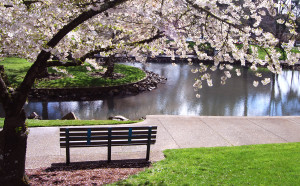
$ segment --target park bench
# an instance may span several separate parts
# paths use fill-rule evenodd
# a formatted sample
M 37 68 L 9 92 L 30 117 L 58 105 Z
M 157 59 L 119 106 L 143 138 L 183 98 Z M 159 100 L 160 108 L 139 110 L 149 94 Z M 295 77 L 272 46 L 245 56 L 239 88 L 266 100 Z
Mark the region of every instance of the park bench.
M 111 146 L 122 146 L 143 145 L 147 146 L 146 156 L 146 160 L 149 161 L 150 153 L 150 145 L 155 143 L 156 141 L 157 126 L 143 126 L 139 127 L 133 126 L 131 127 L 80 127 L 64 128 L 60 128 L 60 148 L 66 148 L 66 165 L 70 164 L 70 148 L 87 147 L 108 147 L 108 162 L 112 161 L 111 160 Z

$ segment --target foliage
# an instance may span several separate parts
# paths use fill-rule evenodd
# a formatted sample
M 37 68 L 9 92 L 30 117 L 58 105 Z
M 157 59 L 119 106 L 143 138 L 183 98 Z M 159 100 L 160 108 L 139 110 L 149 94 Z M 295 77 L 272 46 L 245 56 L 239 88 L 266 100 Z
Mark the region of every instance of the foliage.
M 205 148 L 191 149 L 165 150 L 164 152 L 166 159 L 156 163 L 149 169 L 124 181 L 119 182 L 114 185 L 203 185 L 298 185 L 300 182 L 300 158 L 298 154 L 300 153 L 300 143 L 290 143 L 286 144 L 276 144 L 224 147 Z
M 95 125 L 106 125 L 125 124 L 130 124 L 139 122 L 141 121 L 124 121 L 106 120 L 39 120 L 30 119 L 26 120 L 28 124 L 28 127 L 44 127 L 63 126 L 76 126 Z M 4 124 L 4 118 L 0 118 L 0 128 L 2 128 Z

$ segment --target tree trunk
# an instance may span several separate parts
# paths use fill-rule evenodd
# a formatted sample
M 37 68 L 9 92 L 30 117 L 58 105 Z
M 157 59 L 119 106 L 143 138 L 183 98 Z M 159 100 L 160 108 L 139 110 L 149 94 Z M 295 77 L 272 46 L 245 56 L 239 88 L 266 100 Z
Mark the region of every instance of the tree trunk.
M 113 56 L 109 56 L 107 59 L 106 63 L 105 64 L 107 67 L 107 69 L 104 75 L 105 78 L 113 78 L 114 66 L 115 66 L 113 58 L 114 58 Z
M 27 179 L 25 173 L 26 147 L 27 149 L 27 128 L 25 124 L 26 117 L 23 109 L 20 113 L 15 113 L 11 112 L 9 115 L 5 117 L 4 126 L 3 130 L 0 133 L 0 185 L 6 186 L 7 185 L 12 185 L 16 186 L 23 185 L 28 185 Z
M 38 73 L 37 78 L 44 78 L 49 76 L 48 67 L 47 68 L 47 63 L 45 63 L 44 65 L 43 63 L 43 68 L 40 69 L 42 70 Z

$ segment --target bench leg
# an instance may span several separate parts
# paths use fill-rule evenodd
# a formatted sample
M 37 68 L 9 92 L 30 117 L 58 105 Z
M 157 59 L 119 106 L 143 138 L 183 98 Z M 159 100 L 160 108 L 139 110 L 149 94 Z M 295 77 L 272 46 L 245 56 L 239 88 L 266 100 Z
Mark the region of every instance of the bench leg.
M 67 127 L 65 132 L 66 134 L 66 165 L 69 165 L 70 163 L 70 152 L 69 137 L 69 130 Z
M 108 145 L 108 163 L 112 162 L 111 161 L 111 145 Z
M 149 127 L 148 131 L 148 135 L 147 148 L 146 157 L 146 161 L 149 161 L 150 157 L 150 151 L 151 139 L 152 127 Z
M 147 149 L 146 156 L 146 160 L 149 161 L 150 157 L 150 144 L 147 144 Z
M 111 148 L 112 144 L 111 146 L 112 134 L 112 128 L 109 128 L 108 131 L 108 163 L 112 162 L 111 161 Z
M 70 163 L 70 150 L 67 146 L 66 151 L 66 165 L 69 165 Z

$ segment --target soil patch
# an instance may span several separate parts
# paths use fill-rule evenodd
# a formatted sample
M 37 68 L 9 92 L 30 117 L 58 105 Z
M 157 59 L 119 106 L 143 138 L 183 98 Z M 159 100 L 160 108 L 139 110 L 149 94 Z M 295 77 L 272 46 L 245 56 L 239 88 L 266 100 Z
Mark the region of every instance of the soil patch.
M 112 163 L 100 162 L 78 163 L 71 163 L 70 167 L 63 164 L 58 164 L 50 168 L 32 169 L 25 170 L 31 185 L 100 185 L 112 183 L 128 178 L 128 176 L 133 175 L 145 170 L 145 168 L 149 167 L 151 163 L 143 161 L 139 162 L 132 161 L 130 162 L 117 161 Z

